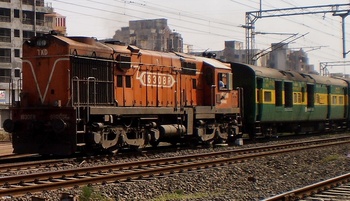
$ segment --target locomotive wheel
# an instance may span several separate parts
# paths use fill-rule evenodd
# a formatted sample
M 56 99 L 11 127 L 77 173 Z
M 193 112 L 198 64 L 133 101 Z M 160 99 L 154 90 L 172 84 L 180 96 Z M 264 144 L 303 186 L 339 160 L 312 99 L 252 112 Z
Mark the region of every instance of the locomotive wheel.
M 151 140 L 150 145 L 155 148 L 159 145 L 159 141 L 152 141 Z
M 208 140 L 210 141 L 206 141 L 202 143 L 202 146 L 205 148 L 212 148 L 214 143 L 214 141 L 212 140 Z

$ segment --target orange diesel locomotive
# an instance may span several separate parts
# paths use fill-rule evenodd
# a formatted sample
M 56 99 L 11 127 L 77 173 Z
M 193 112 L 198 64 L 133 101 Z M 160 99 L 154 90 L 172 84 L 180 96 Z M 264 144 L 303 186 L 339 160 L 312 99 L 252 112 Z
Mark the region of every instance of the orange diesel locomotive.
M 81 148 L 86 151 L 97 150 L 105 150 L 114 151 L 124 147 L 135 148 L 142 147 L 149 144 L 156 147 L 160 142 L 179 143 L 201 143 L 206 144 L 227 142 L 241 136 L 239 97 L 239 91 L 233 88 L 233 75 L 229 66 L 214 59 L 192 56 L 176 52 L 168 53 L 144 50 L 134 46 L 127 46 L 113 42 L 99 42 L 92 38 L 86 37 L 65 37 L 52 34 L 48 34 L 27 40 L 23 46 L 23 87 L 18 100 L 11 108 L 12 118 L 4 121 L 4 129 L 12 134 L 14 153 L 34 153 L 68 155 L 76 152 Z

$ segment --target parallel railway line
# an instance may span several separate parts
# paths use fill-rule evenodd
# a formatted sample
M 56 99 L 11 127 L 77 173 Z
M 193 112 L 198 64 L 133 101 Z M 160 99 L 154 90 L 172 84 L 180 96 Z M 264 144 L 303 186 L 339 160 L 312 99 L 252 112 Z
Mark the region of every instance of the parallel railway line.
M 323 201 L 329 200 L 333 201 L 340 200 L 350 200 L 350 173 L 349 173 L 317 183 L 297 189 L 281 194 L 262 200 L 265 201 L 290 201 L 297 200 L 302 201 L 325 200 Z
M 342 137 L 341 139 L 337 138 L 320 140 L 315 140 L 304 142 L 270 146 L 238 150 L 224 151 L 186 156 L 148 160 L 133 162 L 99 166 L 72 169 L 34 174 L 10 176 L 0 178 L 0 196 L 13 195 L 21 195 L 30 192 L 35 192 L 43 190 L 54 189 L 65 187 L 71 187 L 79 185 L 93 184 L 98 183 L 103 184 L 111 182 L 118 182 L 127 180 L 149 178 L 160 175 L 199 170 L 209 168 L 235 163 L 275 154 L 323 147 L 349 143 L 350 139 L 347 137 Z

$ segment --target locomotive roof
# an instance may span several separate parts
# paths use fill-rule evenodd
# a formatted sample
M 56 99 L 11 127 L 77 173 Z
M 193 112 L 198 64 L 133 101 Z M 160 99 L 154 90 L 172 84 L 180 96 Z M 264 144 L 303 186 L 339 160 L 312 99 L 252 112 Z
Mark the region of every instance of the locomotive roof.
M 103 43 L 97 41 L 95 38 L 87 37 L 73 36 L 69 37 L 52 35 L 54 37 L 58 38 L 58 39 L 63 41 L 73 46 L 93 46 L 97 48 L 105 49 L 108 51 L 112 51 L 112 48 Z
M 227 69 L 231 69 L 229 65 L 225 63 L 219 61 L 215 59 L 203 57 L 196 57 L 196 59 L 201 61 L 216 68 Z
M 332 85 L 347 86 L 346 82 L 344 80 L 340 79 L 311 74 L 300 73 L 295 71 L 286 71 L 265 67 L 257 66 L 245 64 L 240 63 L 241 66 L 246 66 L 244 67 L 249 68 L 253 71 L 254 71 L 256 76 L 266 77 L 270 78 L 288 80 L 295 81 L 299 81 L 313 83 L 317 83 L 321 84 Z

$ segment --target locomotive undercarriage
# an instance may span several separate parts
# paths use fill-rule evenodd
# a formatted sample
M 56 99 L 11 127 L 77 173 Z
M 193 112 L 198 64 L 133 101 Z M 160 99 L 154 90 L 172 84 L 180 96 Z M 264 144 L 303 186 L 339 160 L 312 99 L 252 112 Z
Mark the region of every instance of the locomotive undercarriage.
M 104 121 L 104 115 L 90 116 L 92 124 L 87 127 L 86 136 L 84 140 L 87 147 L 89 148 L 113 151 L 117 151 L 124 148 L 142 148 L 149 145 L 154 147 L 158 146 L 161 141 L 175 145 L 179 143 L 193 145 L 201 144 L 206 145 L 216 143 L 223 143 L 234 142 L 234 138 L 240 137 L 239 134 L 239 126 L 236 121 L 229 120 L 224 120 L 218 121 L 214 119 L 198 120 L 195 122 L 193 131 L 188 129 L 192 126 L 190 124 L 193 120 L 188 121 L 188 114 L 176 115 L 167 114 L 165 115 L 153 115 L 126 116 L 109 115 L 108 121 Z

